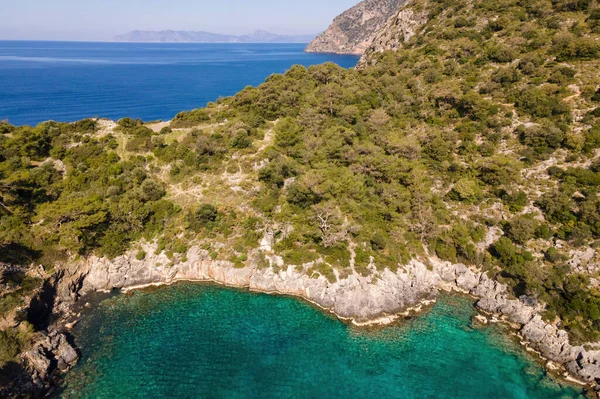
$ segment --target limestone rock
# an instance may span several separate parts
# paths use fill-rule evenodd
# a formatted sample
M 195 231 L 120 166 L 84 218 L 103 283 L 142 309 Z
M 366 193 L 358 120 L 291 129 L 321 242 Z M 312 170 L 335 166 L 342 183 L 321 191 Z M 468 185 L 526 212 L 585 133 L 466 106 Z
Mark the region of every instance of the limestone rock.
M 30 371 L 33 383 L 40 389 L 47 387 L 54 374 L 58 371 L 65 372 L 71 368 L 77 361 L 79 357 L 78 353 L 68 341 L 65 335 L 54 330 L 43 336 L 34 344 L 32 349 L 23 354 L 23 358 L 27 367 Z
M 322 53 L 332 53 L 361 55 L 369 47 L 376 33 L 380 30 L 401 4 L 407 0 L 364 0 L 335 18 L 333 22 L 328 29 L 312 41 L 306 49 L 307 52 Z
M 428 20 L 428 15 L 427 11 L 420 11 L 418 12 L 405 6 L 411 3 L 407 2 L 393 17 L 389 19 L 385 25 L 381 29 L 376 32 L 370 45 L 366 50 L 360 60 L 357 67 L 362 68 L 372 63 L 373 55 L 389 50 L 398 50 L 405 43 L 409 41 Z
M 387 269 L 374 276 L 365 277 L 355 272 L 332 283 L 323 276 L 306 274 L 310 264 L 299 267 L 284 264 L 283 259 L 273 254 L 264 255 L 275 268 L 260 266 L 253 259 L 261 258 L 250 252 L 246 266 L 238 269 L 232 262 L 211 260 L 208 252 L 197 247 L 190 248 L 183 261 L 173 265 L 164 253 L 156 254 L 156 244 L 145 243 L 141 246 L 148 255 L 144 260 L 138 260 L 132 252 L 111 260 L 93 257 L 73 267 L 78 273 L 68 274 L 75 281 L 60 283 L 74 290 L 75 297 L 99 290 L 111 290 L 115 288 L 129 288 L 147 284 L 166 283 L 185 280 L 208 281 L 269 293 L 280 293 L 304 298 L 340 317 L 362 323 L 381 319 L 391 322 L 393 316 L 410 308 L 419 307 L 423 300 L 436 299 L 439 289 L 465 291 L 479 298 L 478 308 L 519 326 L 521 336 L 546 358 L 564 366 L 576 377 L 585 381 L 592 382 L 600 378 L 600 352 L 586 351 L 583 347 L 570 345 L 567 333 L 554 325 L 545 322 L 540 315 L 541 307 L 534 299 L 525 296 L 518 299 L 511 296 L 506 286 L 477 271 L 462 264 L 454 264 L 431 258 L 424 263 L 414 259 L 394 273 Z M 29 362 L 38 375 L 49 375 L 47 358 L 54 358 L 59 368 L 68 367 L 76 358 L 76 353 L 59 338 L 49 338 L 53 343 L 39 345 L 29 352 Z
M 460 274 L 456 280 L 457 287 L 463 290 L 469 291 L 469 292 L 475 288 L 479 282 L 480 276 L 471 271 L 467 269 L 464 273 Z

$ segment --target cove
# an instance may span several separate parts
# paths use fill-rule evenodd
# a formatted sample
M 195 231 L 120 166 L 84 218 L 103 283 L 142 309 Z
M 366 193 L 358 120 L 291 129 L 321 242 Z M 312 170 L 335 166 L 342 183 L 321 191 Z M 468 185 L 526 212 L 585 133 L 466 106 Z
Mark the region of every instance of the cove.
M 541 367 L 498 327 L 473 328 L 470 321 L 474 311 L 471 301 L 462 297 L 442 296 L 430 312 L 386 328 L 360 329 L 347 325 L 304 302 L 293 298 L 266 295 L 202 284 L 183 283 L 172 286 L 115 296 L 101 302 L 81 320 L 73 332 L 83 356 L 80 362 L 67 376 L 60 395 L 64 398 L 250 398 L 375 398 L 582 398 L 581 389 L 560 382 L 546 375 Z

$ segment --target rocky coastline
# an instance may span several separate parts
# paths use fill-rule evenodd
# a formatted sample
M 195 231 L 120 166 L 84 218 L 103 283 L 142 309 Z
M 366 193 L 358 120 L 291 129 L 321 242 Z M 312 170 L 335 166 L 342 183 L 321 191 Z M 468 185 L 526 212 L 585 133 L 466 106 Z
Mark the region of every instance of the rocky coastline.
M 530 297 L 512 298 L 504 285 L 491 279 L 484 273 L 461 264 L 454 264 L 431 258 L 424 262 L 413 260 L 396 272 L 387 269 L 365 277 L 355 272 L 333 283 L 321 275 L 309 275 L 310 264 L 299 267 L 285 265 L 279 256 L 272 254 L 267 255 L 270 266 L 261 266 L 252 255 L 244 268 L 236 268 L 232 262 L 212 260 L 208 252 L 193 246 L 182 261 L 174 264 L 164 252 L 157 254 L 155 244 L 146 243 L 143 250 L 148 254 L 144 260 L 138 260 L 134 251 L 112 260 L 94 257 L 68 264 L 61 268 L 55 281 L 54 322 L 48 330 L 23 357 L 36 392 L 48 390 L 59 380 L 55 377 L 65 372 L 76 363 L 78 356 L 74 346 L 68 342 L 68 330 L 78 316 L 75 309 L 86 295 L 98 292 L 125 291 L 186 281 L 210 282 L 264 293 L 288 295 L 302 298 L 348 322 L 361 326 L 389 324 L 401 317 L 420 312 L 434 302 L 440 291 L 457 292 L 470 295 L 477 300 L 477 308 L 492 321 L 508 322 L 515 329 L 522 343 L 546 360 L 548 369 L 561 374 L 571 381 L 594 388 L 600 380 L 600 352 L 571 344 L 567 333 L 556 326 L 545 322 L 540 315 L 542 307 Z

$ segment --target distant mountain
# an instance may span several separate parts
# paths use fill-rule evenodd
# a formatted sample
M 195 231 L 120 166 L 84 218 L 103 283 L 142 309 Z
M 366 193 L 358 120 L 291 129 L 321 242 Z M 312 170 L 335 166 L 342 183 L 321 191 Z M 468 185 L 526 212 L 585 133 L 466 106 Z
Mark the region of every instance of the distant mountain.
M 300 35 L 296 36 L 275 34 L 262 30 L 257 31 L 248 35 L 237 36 L 233 35 L 226 35 L 200 31 L 175 31 L 171 30 L 161 31 L 145 31 L 135 30 L 125 34 L 117 36 L 114 40 L 120 42 L 167 42 L 220 43 L 309 43 L 316 35 Z

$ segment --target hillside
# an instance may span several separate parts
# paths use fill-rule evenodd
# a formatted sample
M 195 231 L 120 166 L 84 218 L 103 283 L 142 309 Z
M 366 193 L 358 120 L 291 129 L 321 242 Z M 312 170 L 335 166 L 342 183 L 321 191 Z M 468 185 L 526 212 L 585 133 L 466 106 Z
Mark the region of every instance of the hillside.
M 403 0 L 364 0 L 335 18 L 330 27 L 311 42 L 306 49 L 307 52 L 350 54 L 360 55 L 367 49 L 372 42 L 374 36 L 384 25 L 397 9 L 400 4 L 404 2 Z
M 184 43 L 309 43 L 314 37 L 314 35 L 298 35 L 294 36 L 288 35 L 280 35 L 260 30 L 247 35 L 235 36 L 237 35 L 227 35 L 198 31 L 174 31 L 170 30 L 164 31 L 143 31 L 135 30 L 122 35 L 117 36 L 114 40 L 118 42 L 161 42 Z
M 390 41 L 374 44 L 360 70 L 345 70 L 331 63 L 307 68 L 297 65 L 282 75 L 272 75 L 263 84 L 218 101 L 205 108 L 179 114 L 172 122 L 148 125 L 128 118 L 117 122 L 86 120 L 73 124 L 45 123 L 33 128 L 0 124 L 1 254 L 4 265 L 2 285 L 3 346 L 8 360 L 29 347 L 31 334 L 22 311 L 46 278 L 64 271 L 95 254 L 118 270 L 111 260 L 125 253 L 138 260 L 161 258 L 163 275 L 193 261 L 202 250 L 213 262 L 210 276 L 252 267 L 275 279 L 297 278 L 326 286 L 358 281 L 375 287 L 389 276 L 411 276 L 412 288 L 420 284 L 412 266 L 416 260 L 434 271 L 442 260 L 471 270 L 477 281 L 465 285 L 472 294 L 482 297 L 474 288 L 483 280 L 491 296 L 479 306 L 493 313 L 507 313 L 495 303 L 503 286 L 512 301 L 530 310 L 520 330 L 537 349 L 589 383 L 600 379 L 598 344 L 575 348 L 564 344 L 569 337 L 573 344 L 600 340 L 600 55 L 600 9 L 595 2 L 570 0 L 538 1 L 506 0 L 413 0 L 394 17 L 409 24 L 388 24 L 376 35 Z

